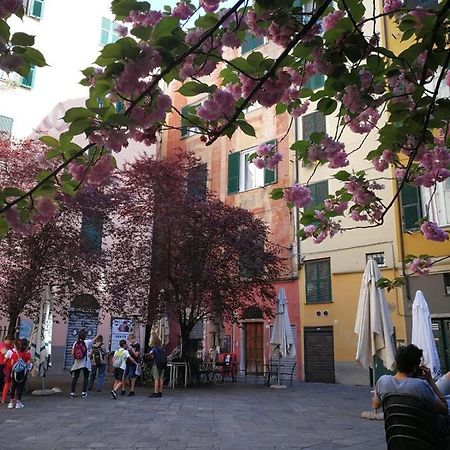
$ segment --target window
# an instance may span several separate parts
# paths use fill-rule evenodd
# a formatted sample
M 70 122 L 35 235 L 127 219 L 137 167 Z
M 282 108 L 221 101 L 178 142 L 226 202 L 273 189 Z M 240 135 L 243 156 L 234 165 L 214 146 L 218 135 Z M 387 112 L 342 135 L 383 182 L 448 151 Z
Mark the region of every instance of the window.
M 305 87 L 313 90 L 322 88 L 324 85 L 325 80 L 325 76 L 322 74 L 319 74 L 311 76 L 304 86 Z
M 34 82 L 36 69 L 34 65 L 31 65 L 27 77 L 20 77 L 20 81 L 19 82 L 20 86 L 30 89 L 32 89 L 34 85 Z
M 207 164 L 205 163 L 192 168 L 188 171 L 187 178 L 187 191 L 189 195 L 195 198 L 200 199 L 205 199 L 207 188 Z
M 326 133 L 326 118 L 324 114 L 318 111 L 313 112 L 313 113 L 306 115 L 302 118 L 302 140 L 309 140 L 312 133 L 319 133 L 321 132 Z
M 81 230 L 81 234 L 80 238 L 82 246 L 88 250 L 95 252 L 100 252 L 102 247 L 103 227 L 103 218 L 98 215 L 90 215 L 86 214 L 82 216 Z
M 29 1 L 24 2 L 24 8 L 28 15 L 37 19 L 41 19 L 43 14 L 43 10 L 44 0 L 27 0 Z
M 422 208 L 420 196 L 420 191 L 418 187 L 406 184 L 402 188 L 400 195 L 402 208 L 402 221 L 404 230 L 409 230 L 419 228 L 417 222 L 423 217 L 422 212 Z
M 324 259 L 322 260 L 314 260 L 305 262 L 306 303 L 332 302 L 331 293 L 331 282 L 330 259 Z
M 308 186 L 309 190 L 310 188 L 312 201 L 308 208 L 316 208 L 321 205 L 323 205 L 324 201 L 329 195 L 328 186 L 328 180 L 319 182 L 310 184 Z
M 263 45 L 264 43 L 264 37 L 262 36 L 256 36 L 248 32 L 245 39 L 242 43 L 241 48 L 241 53 L 243 54 L 251 51 Z
M 115 103 L 114 101 L 114 106 L 115 110 L 117 113 L 121 113 L 125 109 L 124 104 L 122 101 L 116 101 Z
M 369 259 L 373 259 L 376 262 L 379 267 L 385 267 L 385 261 L 384 252 L 378 252 L 376 253 L 367 253 L 366 256 L 366 264 Z
M 192 136 L 197 134 L 198 128 L 191 122 L 187 119 L 185 118 L 187 117 L 189 112 L 189 108 L 196 105 L 187 105 L 181 109 L 181 126 L 180 131 L 181 137 L 187 137 Z
M 421 188 L 421 197 L 423 204 L 422 210 L 424 214 L 428 214 L 429 219 L 435 222 L 440 226 L 450 226 L 450 178 L 448 178 L 444 181 L 436 184 L 436 186 L 431 188 Z
M 101 30 L 101 34 L 100 43 L 103 45 L 116 42 L 119 38 L 119 34 L 116 31 L 118 24 L 115 22 L 103 17 L 102 19 Z
M 445 295 L 450 295 L 450 272 L 443 274 L 444 282 Z
M 0 134 L 5 133 L 9 135 L 11 134 L 12 130 L 13 123 L 13 119 L 9 117 L 0 115 Z
M 228 158 L 228 194 L 231 194 L 265 186 L 276 182 L 277 178 L 276 170 L 263 169 L 259 169 L 250 161 L 250 157 L 256 150 L 255 146 L 253 148 L 240 152 L 231 153 Z M 269 144 L 276 144 L 276 141 L 270 141 Z

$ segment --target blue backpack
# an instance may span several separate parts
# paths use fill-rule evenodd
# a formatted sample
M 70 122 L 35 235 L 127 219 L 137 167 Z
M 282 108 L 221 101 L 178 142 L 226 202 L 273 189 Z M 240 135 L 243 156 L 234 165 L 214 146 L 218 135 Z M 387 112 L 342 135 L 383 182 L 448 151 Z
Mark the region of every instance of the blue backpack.
M 12 370 L 13 376 L 16 382 L 22 382 L 25 378 L 26 376 L 27 366 L 23 359 L 19 357 L 19 358 L 12 367 Z

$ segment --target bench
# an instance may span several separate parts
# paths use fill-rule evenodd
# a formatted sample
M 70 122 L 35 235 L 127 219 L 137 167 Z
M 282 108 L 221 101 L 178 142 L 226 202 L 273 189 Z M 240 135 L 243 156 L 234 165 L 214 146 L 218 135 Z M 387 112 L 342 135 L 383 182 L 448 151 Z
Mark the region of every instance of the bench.
M 289 380 L 290 385 L 292 386 L 295 373 L 296 373 L 296 368 L 297 362 L 295 358 L 289 357 L 280 359 L 280 362 L 278 358 L 270 358 L 269 362 L 266 366 L 267 371 L 267 375 L 266 384 L 269 385 L 274 384 L 278 382 L 278 375 L 280 375 L 280 384 L 282 384 L 284 380 Z M 280 373 L 277 372 L 280 371 Z

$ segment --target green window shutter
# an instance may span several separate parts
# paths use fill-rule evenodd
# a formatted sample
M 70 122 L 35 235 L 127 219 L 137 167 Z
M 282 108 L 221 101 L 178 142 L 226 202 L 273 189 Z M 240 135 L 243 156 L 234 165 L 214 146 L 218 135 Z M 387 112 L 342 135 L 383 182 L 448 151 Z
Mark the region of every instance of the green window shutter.
M 264 185 L 274 184 L 277 180 L 277 169 L 273 170 L 267 169 L 269 168 L 264 168 Z M 267 144 L 274 145 L 278 144 L 276 140 L 272 140 L 267 142 Z
M 105 45 L 109 43 L 109 38 L 111 26 L 111 21 L 103 16 L 101 24 L 101 33 L 100 44 Z
M 33 64 L 31 67 L 30 65 L 30 70 L 27 76 L 28 77 L 21 77 L 19 82 L 20 86 L 32 89 L 34 85 L 35 71 L 35 67 Z
M 328 180 L 310 184 L 309 187 L 311 191 L 312 203 L 307 207 L 311 208 L 315 208 L 323 204 L 324 200 L 329 196 L 328 187 Z
M 187 120 L 182 116 L 187 116 L 189 106 L 186 106 L 181 109 L 181 116 L 182 114 L 181 121 L 181 126 L 180 131 L 181 137 L 187 137 L 189 133 L 188 124 Z
M 120 112 L 124 111 L 124 103 L 121 101 L 117 101 L 114 103 L 114 107 L 117 113 L 122 113 Z
M 233 194 L 239 192 L 239 180 L 240 158 L 240 152 L 235 152 L 228 155 L 228 194 Z
M 38 19 L 42 18 L 44 0 L 32 0 L 29 9 L 29 15 Z
M 324 114 L 318 111 L 316 111 L 307 115 L 302 118 L 302 136 L 303 140 L 309 140 L 311 135 L 312 134 L 321 132 L 326 133 L 326 118 Z
M 420 192 L 420 188 L 418 187 L 407 184 L 403 185 L 400 195 L 401 199 L 403 220 L 403 226 L 404 230 L 416 229 L 418 228 L 417 221 L 423 217 L 421 205 Z
M 317 89 L 324 87 L 325 77 L 322 73 L 317 75 L 313 75 L 307 82 L 304 87 L 307 88 L 314 90 Z
M 306 301 L 306 303 L 327 302 L 332 302 L 331 291 L 331 279 L 330 262 L 328 258 L 327 260 L 307 261 L 305 265 Z
M 264 43 L 264 37 L 262 36 L 256 36 L 248 32 L 245 39 L 242 43 L 241 48 L 241 53 L 245 53 L 249 52 L 258 47 L 262 46 Z

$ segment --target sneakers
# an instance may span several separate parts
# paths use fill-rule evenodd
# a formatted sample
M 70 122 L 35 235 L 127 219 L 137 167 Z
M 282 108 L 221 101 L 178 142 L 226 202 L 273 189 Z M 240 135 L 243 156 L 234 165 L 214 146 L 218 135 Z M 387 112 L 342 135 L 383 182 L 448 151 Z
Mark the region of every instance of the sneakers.
M 71 394 L 70 392 L 70 397 L 72 398 L 76 398 L 77 396 L 77 394 L 72 392 Z
M 135 392 L 134 391 L 130 391 L 128 395 L 129 396 L 135 396 Z
M 24 407 L 23 403 L 19 400 L 16 403 L 15 408 L 18 409 L 19 409 Z
M 82 392 L 81 395 L 82 398 L 86 398 L 90 396 L 88 392 Z
M 149 397 L 154 398 L 158 398 L 162 397 L 162 393 L 158 392 L 160 393 L 154 393 L 150 395 L 149 396 Z
M 113 389 L 112 388 L 111 393 L 112 399 L 117 399 L 117 392 Z
M 8 409 L 13 409 L 17 406 L 16 405 L 14 401 L 10 401 L 8 405 Z

